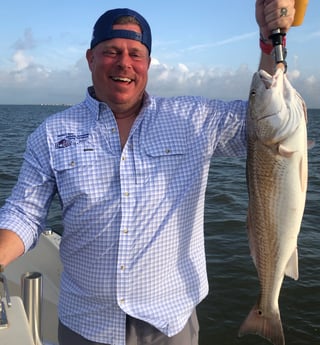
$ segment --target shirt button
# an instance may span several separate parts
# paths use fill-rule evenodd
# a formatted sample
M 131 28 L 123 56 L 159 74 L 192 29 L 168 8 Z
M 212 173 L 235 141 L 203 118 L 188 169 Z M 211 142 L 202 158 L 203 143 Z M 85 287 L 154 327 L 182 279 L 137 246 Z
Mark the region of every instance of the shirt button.
M 127 234 L 128 233 L 128 229 L 126 228 L 124 228 L 123 231 L 123 233 Z
M 124 271 L 125 270 L 125 266 L 123 265 L 121 265 L 120 268 L 121 271 Z
M 116 128 L 112 128 L 111 130 L 113 134 L 114 133 L 116 132 Z
M 123 160 L 121 161 L 123 161 L 127 160 L 126 159 L 125 155 L 124 157 L 123 155 L 121 159 Z
M 76 165 L 75 161 L 71 161 L 70 164 L 70 166 L 74 167 Z
M 124 195 L 124 196 L 128 197 L 129 196 L 129 192 L 125 192 Z
M 122 306 L 125 302 L 125 299 L 123 298 L 122 297 L 119 301 L 119 302 Z

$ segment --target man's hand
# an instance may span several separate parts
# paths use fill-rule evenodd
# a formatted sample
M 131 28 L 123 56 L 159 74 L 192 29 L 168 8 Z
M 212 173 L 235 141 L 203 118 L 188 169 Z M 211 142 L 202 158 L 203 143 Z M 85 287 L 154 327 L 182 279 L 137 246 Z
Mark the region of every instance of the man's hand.
M 294 0 L 256 0 L 256 20 L 259 26 L 261 35 L 263 40 L 270 44 L 272 43 L 269 38 L 273 30 L 280 28 L 282 33 L 286 33 L 290 28 L 293 22 L 295 14 L 295 10 L 294 6 L 295 2 Z

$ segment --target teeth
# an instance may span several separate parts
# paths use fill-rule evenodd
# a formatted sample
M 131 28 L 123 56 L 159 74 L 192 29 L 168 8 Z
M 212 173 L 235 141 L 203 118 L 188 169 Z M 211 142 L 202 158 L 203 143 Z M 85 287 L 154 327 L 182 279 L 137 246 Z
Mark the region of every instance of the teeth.
M 111 78 L 116 81 L 129 82 L 131 82 L 131 79 L 127 78 L 115 77 Z

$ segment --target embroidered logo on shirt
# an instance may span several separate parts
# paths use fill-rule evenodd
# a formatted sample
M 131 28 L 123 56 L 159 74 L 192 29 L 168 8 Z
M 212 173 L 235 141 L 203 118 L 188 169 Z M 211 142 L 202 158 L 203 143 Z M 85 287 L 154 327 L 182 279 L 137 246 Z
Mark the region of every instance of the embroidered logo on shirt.
M 88 139 L 89 135 L 90 134 L 83 134 L 77 135 L 73 133 L 65 133 L 57 136 L 58 141 L 55 144 L 55 148 L 57 149 L 66 148 L 70 146 L 73 146 L 86 141 Z

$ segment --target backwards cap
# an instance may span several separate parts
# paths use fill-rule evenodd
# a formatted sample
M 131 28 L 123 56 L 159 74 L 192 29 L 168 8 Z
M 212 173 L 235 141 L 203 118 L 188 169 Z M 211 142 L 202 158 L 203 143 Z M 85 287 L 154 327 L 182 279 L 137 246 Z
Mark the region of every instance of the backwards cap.
M 93 31 L 93 34 L 91 42 L 91 49 L 101 42 L 107 40 L 115 38 L 123 38 L 135 40 L 139 41 L 146 46 L 148 50 L 150 56 L 152 42 L 151 31 L 150 27 L 147 21 L 138 13 L 130 9 L 126 8 L 120 8 L 116 9 L 110 10 L 101 15 L 95 24 Z M 141 29 L 142 33 L 137 32 L 129 30 L 114 30 L 113 26 L 116 20 L 124 16 L 130 16 L 135 18 L 139 22 Z

